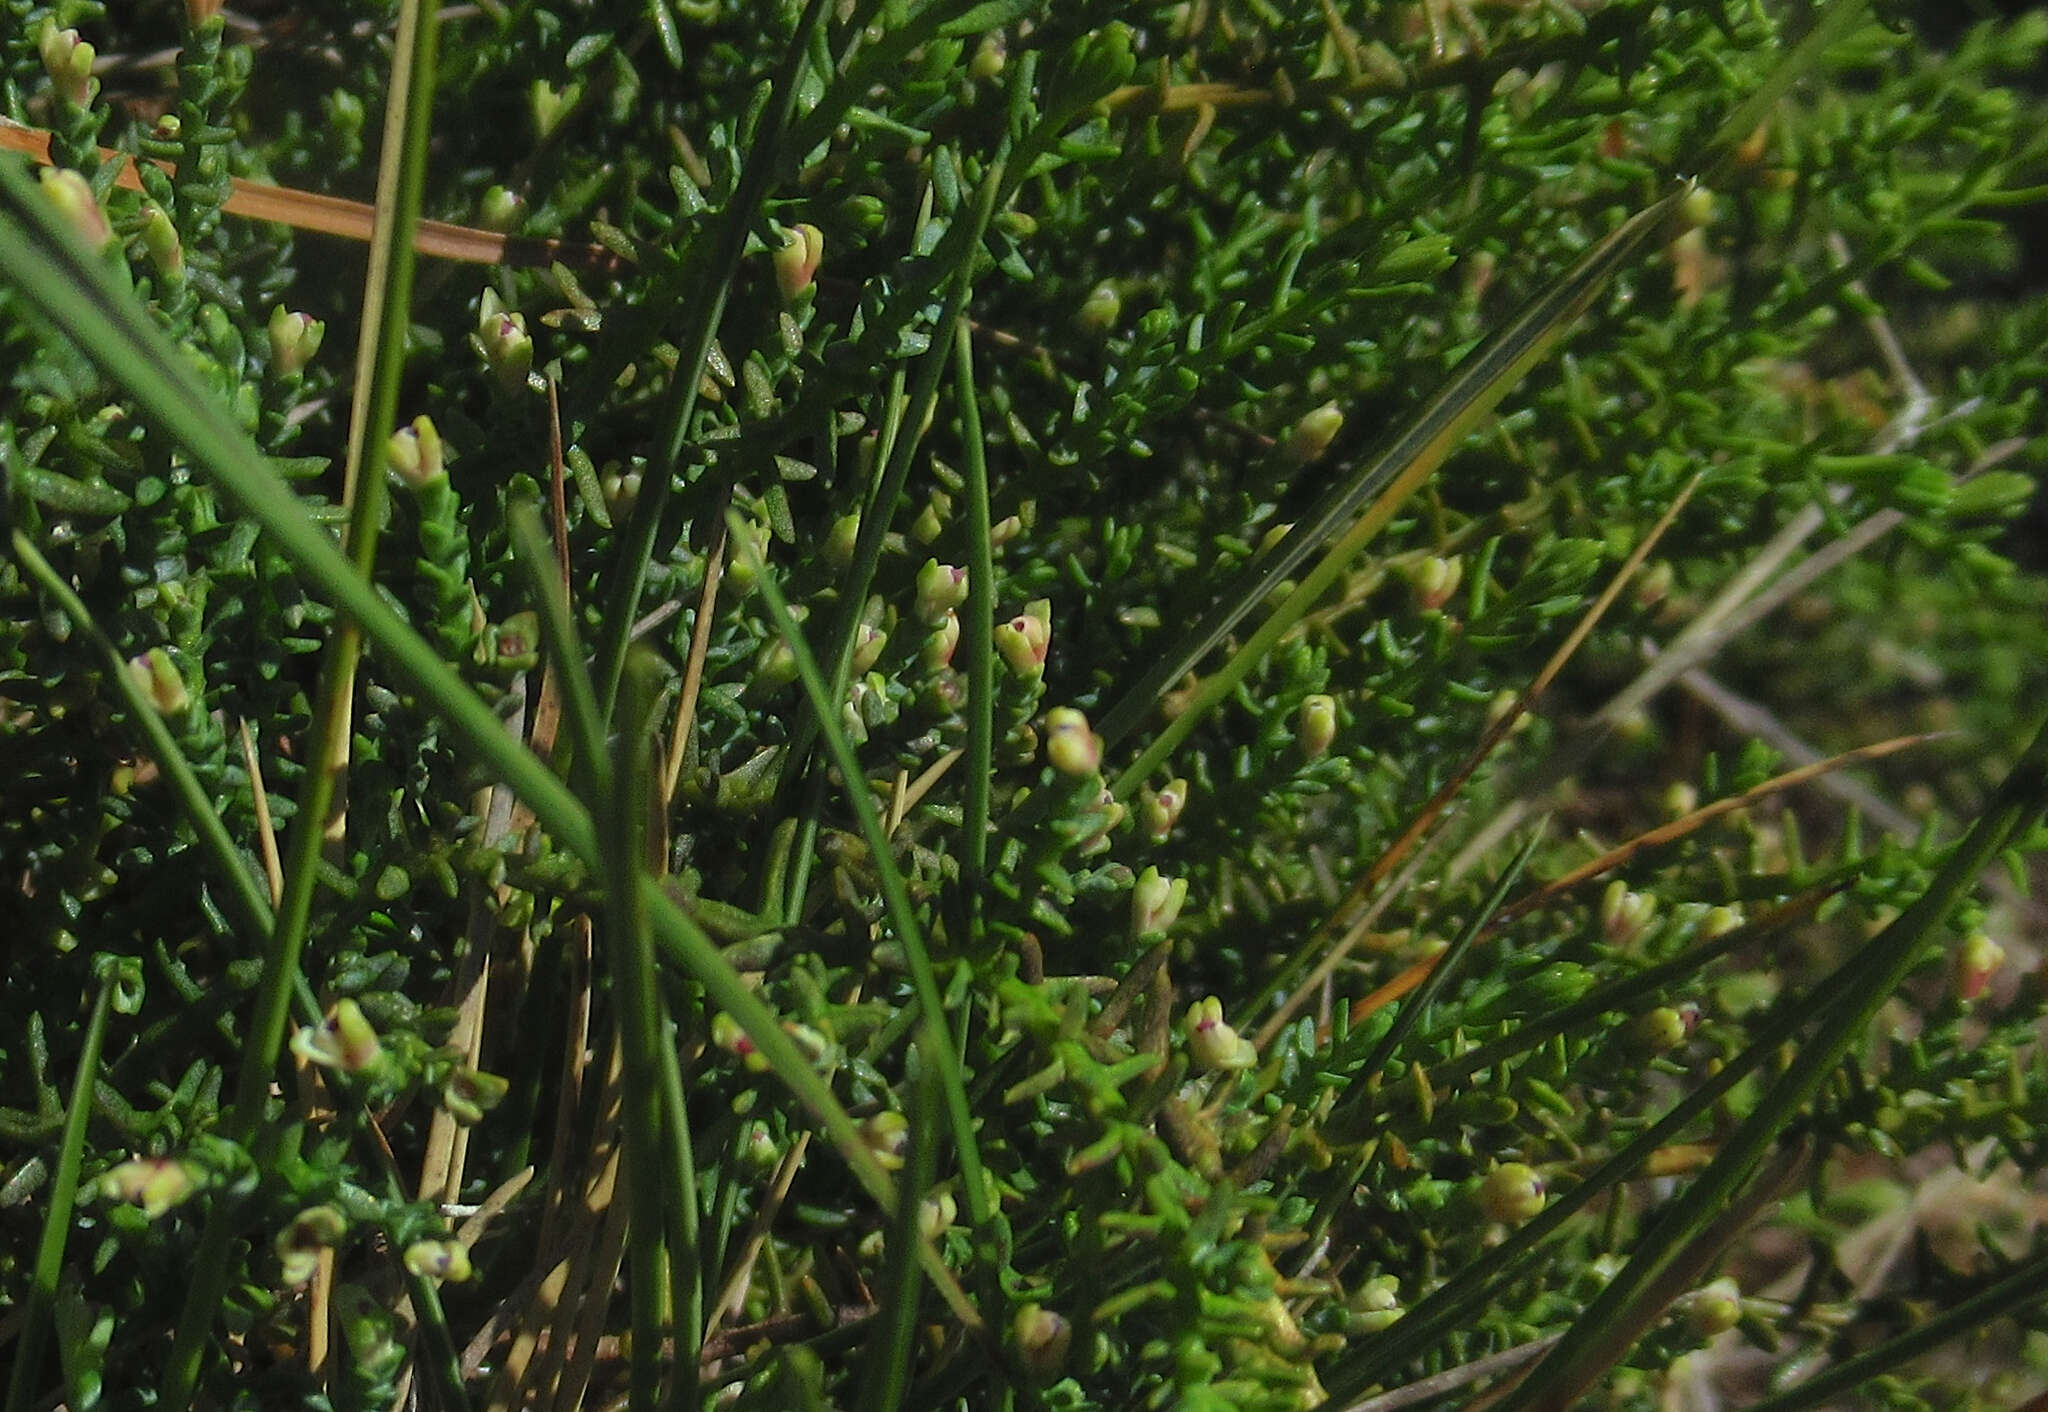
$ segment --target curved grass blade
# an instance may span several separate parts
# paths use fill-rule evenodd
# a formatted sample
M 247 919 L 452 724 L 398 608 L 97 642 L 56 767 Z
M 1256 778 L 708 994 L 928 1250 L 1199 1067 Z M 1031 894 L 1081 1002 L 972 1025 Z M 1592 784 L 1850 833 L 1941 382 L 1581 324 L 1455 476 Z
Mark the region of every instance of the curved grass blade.
M 1504 1405 L 1503 1412 L 1566 1412 L 1605 1370 L 1608 1352 L 1602 1333 L 1645 1295 L 1679 1251 L 1726 1207 L 1769 1147 L 1834 1073 L 1851 1046 L 1918 961 L 1936 931 L 1973 886 L 1984 867 L 2039 815 L 2048 797 L 2048 722 L 2044 722 L 1989 806 L 1950 855 L 1927 891 L 1843 967 L 1840 980 L 1819 992 L 1824 1009 L 1819 1028 L 1702 1173 L 1651 1232 L 1649 1238 Z
M 1532 367 L 1541 362 L 1611 277 L 1661 237 L 1692 184 L 1684 182 L 1595 245 L 1563 279 L 1545 289 L 1460 363 L 1446 384 L 1271 549 L 1253 559 L 1230 590 L 1109 709 L 1099 729 L 1106 745 L 1113 745 L 1142 721 L 1165 690 L 1191 670 L 1310 556 L 1349 522 L 1354 522 L 1314 569 L 1224 666 L 1204 680 L 1192 701 L 1112 786 L 1119 799 L 1129 795 L 1319 599 L 1353 557 Z
M 30 1287 L 14 1349 L 14 1363 L 7 1388 L 6 1412 L 25 1412 L 36 1404 L 37 1382 L 75 1205 L 87 1124 L 90 1117 L 117 976 L 111 964 L 104 969 L 83 1040 L 32 1273 Z
M 382 666 L 440 714 L 462 751 L 511 787 L 561 847 L 594 866 L 599 852 L 591 816 L 550 769 L 504 728 L 485 702 L 352 569 L 330 535 L 320 528 L 223 412 L 177 350 L 65 227 L 16 162 L 0 159 L 0 247 L 8 251 L 0 276 L 129 396 L 148 423 L 185 447 L 196 465 L 240 512 L 257 521 L 317 594 L 362 627 Z M 862 1185 L 884 1210 L 894 1211 L 894 1185 L 861 1141 L 857 1126 L 767 1008 L 720 956 L 714 942 L 648 876 L 640 879 L 658 944 L 674 963 L 704 986 L 712 1003 L 731 1014 L 832 1143 Z
M 964 317 L 953 325 L 956 390 L 963 446 L 963 464 L 967 487 L 965 526 L 968 537 L 968 594 L 961 634 L 967 651 L 967 730 L 963 841 L 963 885 L 968 898 L 968 928 L 962 940 L 971 947 L 978 941 L 980 881 L 986 870 L 993 762 L 995 676 L 993 641 L 994 574 L 989 483 L 973 364 L 971 331 Z
M 1995 1319 L 2020 1315 L 2048 1297 L 2048 1254 L 2040 1254 L 2021 1263 L 2004 1276 L 1909 1331 L 1845 1361 L 1803 1383 L 1750 1404 L 1746 1412 L 1803 1412 L 1812 1408 L 1836 1405 L 1836 1399 L 1947 1341 L 1980 1330 Z M 2015 1412 L 2037 1412 L 2047 1399 L 2035 1399 Z
M 681 350 L 664 414 L 636 502 L 622 534 L 615 540 L 606 633 L 600 642 L 594 672 L 598 696 L 608 718 L 618 689 L 640 601 L 698 401 L 701 377 L 729 297 L 746 241 L 779 166 L 779 158 L 797 100 L 798 75 L 810 51 L 810 39 L 830 7 L 825 0 L 807 0 L 774 81 L 772 103 L 762 118 L 733 195 L 720 217 L 709 262 L 694 273 L 702 282 L 683 299 L 683 328 L 673 342 Z
M 106 660 L 109 679 L 120 692 L 130 718 L 160 770 L 170 782 L 204 850 L 211 855 L 227 889 L 227 900 L 236 920 L 249 933 L 244 939 L 246 954 L 261 955 L 268 950 L 274 917 L 261 885 L 234 842 L 175 737 L 139 687 L 114 643 L 103 632 L 85 604 L 22 532 L 16 529 L 10 537 L 14 557 L 54 600 L 78 630 L 94 642 Z
M 792 616 L 772 570 L 751 550 L 758 583 L 776 630 L 791 651 L 828 752 L 845 782 L 845 793 L 879 877 L 890 921 L 908 961 L 919 1011 L 919 1053 L 940 1077 L 960 1165 L 963 1190 L 972 1220 L 980 1226 L 989 1216 L 987 1191 L 958 1057 L 944 1025 L 942 996 L 888 836 L 852 746 L 840 726 L 822 671 Z M 752 545 L 735 524 L 730 542 Z

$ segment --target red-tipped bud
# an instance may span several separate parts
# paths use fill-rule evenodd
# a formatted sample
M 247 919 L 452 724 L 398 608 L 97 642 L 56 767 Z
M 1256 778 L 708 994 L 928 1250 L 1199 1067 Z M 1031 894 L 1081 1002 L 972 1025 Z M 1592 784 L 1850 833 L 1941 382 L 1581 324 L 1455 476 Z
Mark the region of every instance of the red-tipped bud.
M 415 1242 L 403 1252 L 403 1264 L 410 1274 L 426 1279 L 460 1283 L 472 1278 L 473 1270 L 468 1251 L 459 1241 L 451 1239 L 430 1239 Z
M 921 650 L 921 660 L 926 667 L 935 670 L 950 664 L 961 635 L 961 626 L 957 613 L 948 611 L 926 639 Z
M 160 715 L 174 717 L 183 714 L 190 705 L 190 696 L 183 679 L 166 649 L 159 647 L 131 659 L 128 665 L 131 675 Z
M 917 574 L 915 611 L 920 620 L 935 625 L 947 614 L 965 602 L 968 594 L 968 575 L 964 568 L 944 564 L 929 558 Z
M 1957 947 L 1953 965 L 1953 982 L 1957 998 L 1965 1002 L 1977 999 L 1985 993 L 1995 975 L 2005 962 L 2006 954 L 2002 946 L 1983 932 L 1974 932 Z
M 1141 791 L 1139 807 L 1139 820 L 1148 838 L 1155 843 L 1162 843 L 1167 840 L 1184 809 L 1189 796 L 1189 786 L 1186 779 L 1177 777 L 1157 792 L 1148 788 Z
M 392 434 L 386 445 L 387 464 L 408 488 L 419 491 L 445 476 L 445 449 L 435 425 L 428 416 L 422 415 Z
M 271 313 L 267 326 L 272 352 L 272 368 L 281 375 L 289 377 L 301 373 L 317 353 L 324 336 L 324 323 L 302 312 L 295 312 L 278 305 Z
M 816 225 L 800 224 L 788 232 L 772 257 L 777 285 L 785 299 L 794 300 L 799 293 L 811 286 L 822 260 L 824 237 Z
M 98 83 L 90 75 L 96 56 L 95 47 L 82 39 L 76 29 L 60 29 L 52 22 L 46 22 L 38 35 L 38 52 L 58 94 L 69 104 L 81 108 L 89 105 L 98 90 Z
M 59 168 L 45 168 L 38 173 L 41 189 L 46 197 L 84 245 L 95 253 L 103 252 L 113 243 L 114 233 L 90 186 L 82 175 L 75 171 Z
M 1426 611 L 1439 609 L 1454 595 L 1462 580 L 1462 559 L 1456 556 L 1448 558 L 1432 556 L 1423 559 L 1410 570 L 1409 578 L 1412 595 L 1418 607 Z
M 1012 1337 L 1019 1359 L 1032 1377 L 1040 1382 L 1050 1382 L 1065 1370 L 1071 1346 L 1073 1328 L 1067 1319 L 1034 1303 L 1027 1303 L 1018 1309 L 1012 1321 Z
M 294 1053 L 312 1063 L 350 1073 L 361 1073 L 376 1063 L 383 1053 L 377 1034 L 354 1000 L 345 998 L 339 1001 L 323 1024 L 302 1028 L 293 1036 L 290 1046 Z
M 1189 1054 L 1197 1068 L 1206 1071 L 1232 1071 L 1250 1068 L 1257 1063 L 1256 1050 L 1251 1041 L 1239 1035 L 1225 1020 L 1221 1001 L 1212 995 L 1190 1006 L 1185 1018 Z
M 1050 604 L 1048 600 L 1036 600 L 1026 606 L 1024 613 L 994 627 L 994 644 L 999 655 L 1016 675 L 1028 681 L 1035 681 L 1043 675 L 1050 639 Z

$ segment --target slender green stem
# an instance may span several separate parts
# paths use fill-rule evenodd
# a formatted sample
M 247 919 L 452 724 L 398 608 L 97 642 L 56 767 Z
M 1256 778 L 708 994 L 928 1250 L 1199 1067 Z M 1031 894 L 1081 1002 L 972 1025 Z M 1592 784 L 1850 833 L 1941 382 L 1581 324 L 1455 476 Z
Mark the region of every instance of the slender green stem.
M 831 670 L 829 702 L 845 701 L 850 681 L 855 640 L 895 506 L 902 493 L 915 452 L 936 405 L 940 380 L 952 355 L 944 345 L 945 331 L 959 324 L 972 291 L 977 261 L 1002 189 L 1006 162 L 999 150 L 980 180 L 969 216 L 947 230 L 933 259 L 954 269 L 944 308 L 937 320 L 933 342 L 918 363 L 902 431 L 890 447 L 884 467 L 862 519 L 840 613 L 827 649 Z M 814 706 L 792 733 L 790 756 L 793 768 L 808 754 L 820 728 L 822 706 Z
M 1573 1404 L 1602 1372 L 1601 1332 L 1654 1282 L 1663 1266 L 1729 1202 L 1767 1149 L 1836 1071 L 1846 1053 L 1922 955 L 1927 943 L 1987 866 L 2040 811 L 2048 796 L 2048 722 L 2044 722 L 1987 809 L 1951 854 L 1927 890 L 1847 964 L 1838 986 L 1829 988 L 1820 1027 L 1703 1172 L 1659 1222 L 1627 1265 L 1602 1291 L 1565 1336 L 1509 1398 L 1506 1407 L 1516 1412 L 1559 1412 Z
M 1749 1405 L 1748 1412 L 1804 1412 L 1811 1408 L 1833 1405 L 1840 1396 L 1950 1340 L 1976 1332 L 1997 1319 L 2020 1316 L 2048 1296 L 2048 1255 L 2036 1255 L 1978 1292 L 1914 1327 L 1797 1385 Z
M 1538 820 L 1530 836 L 1505 869 L 1482 904 L 1472 914 L 1434 966 L 1426 980 L 1400 1008 L 1390 1028 L 1375 1045 L 1358 1072 L 1370 1082 L 1392 1058 L 1454 974 L 1484 928 L 1501 906 L 1543 837 L 1548 815 Z
M 99 648 L 107 664 L 108 678 L 121 693 L 131 721 L 148 746 L 150 757 L 169 781 L 204 850 L 210 854 L 224 884 L 229 907 L 249 935 L 242 938 L 250 955 L 268 951 L 273 922 L 270 906 L 254 867 L 236 846 L 173 733 L 136 682 L 118 648 L 97 624 L 89 609 L 20 529 L 11 534 L 11 547 L 18 562 L 49 593 L 77 629 Z
M 675 341 L 681 351 L 652 456 L 630 519 L 617 541 L 605 633 L 599 647 L 595 672 L 599 699 L 608 718 L 617 693 L 640 602 L 695 413 L 703 373 L 752 227 L 779 167 L 782 147 L 797 100 L 800 72 L 810 48 L 810 37 L 830 8 L 826 0 L 807 0 L 774 82 L 772 104 L 762 118 L 733 196 L 720 214 L 712 253 L 682 297 L 683 331 Z
M 705 1267 L 700 1232 L 698 1175 L 695 1163 L 694 1144 L 684 1092 L 676 1028 L 672 1022 L 666 1026 L 659 1052 L 662 1114 L 669 1169 L 676 1174 L 676 1183 L 665 1204 L 667 1245 L 670 1258 L 670 1302 L 674 1344 L 673 1372 L 667 1406 L 670 1412 L 688 1412 L 699 1403 L 699 1364 L 704 1326 Z
M 6 1412 L 25 1412 L 35 1404 L 43 1350 L 57 1293 L 76 1199 L 84 1145 L 117 976 L 112 965 L 103 972 L 83 1039 L 47 1205 L 28 1296 L 14 1350 L 14 1363 L 7 1390 Z
M 387 498 L 382 451 L 394 425 L 411 305 L 413 238 L 423 189 L 434 85 L 438 10 L 431 4 L 408 0 L 400 10 L 380 167 L 377 213 L 364 302 L 377 316 L 366 322 L 360 367 L 371 370 L 369 394 L 359 398 L 351 431 L 351 468 L 357 468 L 347 530 L 350 578 L 368 585 Z M 314 763 L 302 788 L 277 920 L 244 1044 L 235 1101 L 224 1126 L 225 1135 L 247 1141 L 262 1121 L 289 1017 L 323 856 L 324 830 L 346 756 L 355 675 L 363 644 L 361 624 L 344 619 L 327 642 L 308 756 Z M 166 1367 L 163 1406 L 183 1412 L 196 1389 L 209 1332 L 218 1316 L 228 1262 L 219 1258 L 196 1265 Z M 222 1252 L 231 1204 L 222 1201 L 209 1212 L 201 1249 Z
M 890 1412 L 902 1406 L 909 1383 L 910 1361 L 918 1320 L 920 1226 L 923 1197 L 934 1182 L 939 1145 L 941 1098 L 937 1066 L 919 1062 L 912 1077 L 908 1118 L 910 1147 L 902 1179 L 900 1204 L 889 1230 L 881 1303 L 881 1346 L 863 1386 L 860 1405 L 864 1412 Z
M 631 1223 L 629 1291 L 634 1342 L 630 1376 L 631 1412 L 650 1412 L 659 1396 L 666 1295 L 663 1243 L 665 1193 L 677 1200 L 691 1199 L 687 1188 L 677 1189 L 685 1174 L 664 1164 L 663 1117 L 664 1067 L 660 1050 L 667 1029 L 644 900 L 638 886 L 649 792 L 647 744 L 656 697 L 657 663 L 634 654 L 624 675 L 605 798 L 600 804 L 608 950 L 611 961 L 612 996 L 623 1061 L 622 1126 L 626 1139 Z M 573 643 L 565 642 L 560 655 L 568 656 Z
M 1691 186 L 1682 185 L 1602 239 L 1562 280 L 1548 286 L 1459 364 L 1448 381 L 1270 550 L 1253 559 L 1230 590 L 1108 709 L 1098 729 L 1106 745 L 1113 745 L 1142 721 L 1162 692 L 1193 668 L 1322 544 L 1360 515 L 1322 560 L 1223 667 L 1204 681 L 1195 697 L 1112 786 L 1119 798 L 1127 798 L 1217 704 L 1221 702 L 1320 598 L 1360 550 L 1530 369 L 1544 358 L 1612 276 L 1654 243 Z
M 954 359 L 966 488 L 965 527 L 968 537 L 968 592 L 961 644 L 967 650 L 967 727 L 962 886 L 967 898 L 968 929 L 961 941 L 971 952 L 978 948 L 982 883 L 986 870 L 992 782 L 995 683 L 993 637 L 994 570 L 991 536 L 991 501 L 969 326 L 963 317 L 954 324 Z
M 892 926 L 906 955 L 920 1012 L 918 1048 L 924 1060 L 934 1068 L 944 1089 L 970 1217 L 979 1225 L 989 1214 L 989 1201 L 959 1060 L 943 1022 L 944 1011 L 930 957 L 889 839 L 850 740 L 840 728 L 822 672 L 789 611 L 785 597 L 770 568 L 756 557 L 758 583 L 777 631 L 790 648 L 830 757 L 845 781 L 845 795 L 869 847 Z M 736 532 L 734 542 L 745 542 Z

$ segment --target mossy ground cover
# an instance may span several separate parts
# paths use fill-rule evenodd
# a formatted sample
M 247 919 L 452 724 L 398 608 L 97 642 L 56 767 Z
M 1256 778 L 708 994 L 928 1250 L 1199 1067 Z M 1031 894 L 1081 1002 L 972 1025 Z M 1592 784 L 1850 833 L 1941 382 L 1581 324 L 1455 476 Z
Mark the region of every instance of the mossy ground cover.
M 2043 1386 L 2039 905 L 2047 584 L 2030 509 L 2042 460 L 2048 12 L 1782 4 L 721 0 L 121 11 L 1 0 L 0 221 L 0 926 L 0 1284 L 11 1412 L 41 1406 L 1308 1408 L 2010 1407 Z

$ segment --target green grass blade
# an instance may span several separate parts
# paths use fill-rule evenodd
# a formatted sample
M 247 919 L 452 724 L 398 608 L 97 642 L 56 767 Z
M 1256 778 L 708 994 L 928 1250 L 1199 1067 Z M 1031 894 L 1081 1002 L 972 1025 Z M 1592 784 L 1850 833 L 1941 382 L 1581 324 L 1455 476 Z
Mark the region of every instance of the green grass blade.
M 1813 1408 L 1839 1405 L 1839 1397 L 1950 1340 L 1979 1331 L 1996 1319 L 2021 1316 L 2048 1297 L 2048 1254 L 2040 1254 L 2022 1263 L 2001 1278 L 1906 1332 L 1822 1372 L 1802 1383 L 1751 1404 L 1746 1412 L 1804 1412 Z
M 936 1065 L 918 1062 L 910 1084 L 909 1121 L 910 1148 L 902 1178 L 900 1204 L 890 1227 L 880 1303 L 881 1336 L 879 1354 L 871 1363 L 859 1404 L 863 1412 L 892 1412 L 904 1404 L 918 1319 L 920 1226 L 923 1197 L 933 1184 L 937 1165 L 943 1103 Z
M 108 677 L 121 694 L 131 721 L 146 743 L 151 757 L 171 784 L 202 847 L 212 857 L 236 921 L 248 931 L 242 939 L 246 954 L 260 954 L 268 949 L 274 919 L 263 886 L 251 862 L 237 848 L 177 740 L 135 680 L 117 647 L 99 626 L 84 603 L 20 530 L 10 535 L 14 557 L 60 607 L 72 624 L 98 647 L 106 661 Z
M 15 160 L 0 160 L 0 246 L 10 253 L 0 267 L 3 279 L 133 399 L 143 417 L 182 446 L 236 509 L 255 520 L 299 570 L 311 591 L 357 622 L 378 652 L 380 665 L 427 701 L 475 755 L 545 820 L 558 841 L 584 857 L 595 856 L 594 836 L 579 804 L 549 769 L 511 736 L 486 704 L 350 565 L 329 533 L 319 527 L 192 372 L 183 356 L 91 255 L 81 249 Z
M 435 73 L 438 9 L 419 0 L 407 0 L 400 8 L 379 173 L 378 206 L 363 302 L 376 316 L 365 321 L 348 462 L 351 484 L 346 542 L 352 579 L 368 585 L 387 498 L 382 469 L 383 447 L 393 427 L 410 317 L 414 235 L 423 190 Z M 327 642 L 304 776 L 276 921 L 243 1046 L 235 1100 L 223 1129 L 228 1136 L 247 1140 L 261 1124 L 283 1045 L 325 847 L 325 828 L 347 752 L 355 677 L 363 642 L 361 625 L 344 619 Z M 218 1320 L 228 1266 L 224 1258 L 197 1261 L 167 1359 L 163 1400 L 170 1412 L 184 1412 L 196 1390 L 210 1332 Z M 201 1243 L 203 1252 L 221 1249 L 231 1207 L 221 1202 L 209 1212 Z
M 993 768 L 995 674 L 993 641 L 994 583 L 990 488 L 973 362 L 971 332 L 963 318 L 954 324 L 954 357 L 966 486 L 965 527 L 968 537 L 968 590 L 960 644 L 966 649 L 967 739 L 962 767 L 966 772 L 963 827 L 963 888 L 968 900 L 968 927 L 962 943 L 972 948 L 978 941 L 980 883 L 986 871 Z
M 1846 964 L 1839 981 L 1821 991 L 1823 1010 L 1818 1030 L 1726 1143 L 1716 1158 L 1675 1203 L 1623 1270 L 1611 1281 L 1502 1408 L 1504 1412 L 1565 1412 L 1604 1370 L 1601 1333 L 1645 1293 L 1674 1255 L 1730 1202 L 1771 1145 L 1837 1069 L 1849 1049 L 1921 957 L 1935 932 L 1976 883 L 1986 866 L 2038 815 L 2048 797 L 2048 723 L 2043 723 L 1987 809 L 1949 856 L 1928 890 Z
M 1217 703 L 1225 697 L 1317 600 L 1362 547 L 1534 365 L 1543 360 L 1613 275 L 1636 259 L 1661 236 L 1690 187 L 1686 183 L 1637 214 L 1587 252 L 1569 273 L 1536 296 L 1462 361 L 1438 391 L 1268 551 L 1254 559 L 1234 585 L 1115 702 L 1097 729 L 1110 747 L 1143 721 L 1162 693 L 1189 672 L 1316 550 L 1373 503 L 1242 649 L 1204 683 L 1194 699 L 1114 784 L 1118 798 L 1127 797 Z
M 793 617 L 771 569 L 756 556 L 758 582 L 776 630 L 790 648 L 827 750 L 845 782 L 845 796 L 853 811 L 879 877 L 891 925 L 906 955 L 920 1012 L 918 1047 L 923 1060 L 934 1067 L 944 1091 L 967 1205 L 977 1225 L 988 1215 L 987 1192 L 959 1060 L 943 1021 L 942 999 L 928 951 L 890 842 L 850 741 L 841 729 L 821 670 Z M 736 531 L 733 542 L 748 543 Z
M 1375 1045 L 1358 1072 L 1369 1081 L 1381 1072 L 1450 980 L 1500 907 L 1543 838 L 1547 815 L 1537 821 L 1525 843 L 1509 863 L 1482 904 L 1471 915 L 1441 956 L 1423 984 L 1401 1005 L 1389 1030 Z
M 629 1289 L 634 1340 L 629 1383 L 631 1412 L 651 1412 L 660 1389 L 663 1326 L 669 1311 L 663 1239 L 666 1200 L 694 1200 L 681 1172 L 663 1166 L 663 1155 L 674 1151 L 664 1140 L 662 1040 L 667 1030 L 647 914 L 637 881 L 646 872 L 641 862 L 649 797 L 648 744 L 656 701 L 659 664 L 643 649 L 630 655 L 622 683 L 609 773 L 609 797 L 600 802 L 606 934 L 611 965 L 612 999 L 622 1045 L 623 1089 L 621 1115 L 627 1150 L 631 1232 Z
M 683 328 L 674 341 L 680 352 L 658 436 L 633 509 L 622 534 L 616 537 L 605 633 L 599 647 L 595 671 L 598 695 L 608 718 L 617 693 L 641 599 L 697 405 L 703 370 L 718 330 L 746 243 L 780 163 L 781 150 L 797 100 L 799 74 L 810 49 L 810 38 L 831 7 L 823 0 L 808 0 L 774 81 L 772 102 L 762 118 L 731 200 L 721 212 L 712 254 L 690 289 L 676 291 L 682 296 Z
M 882 553 L 891 513 L 901 495 L 916 448 L 936 406 L 939 384 L 952 355 L 945 345 L 946 331 L 960 323 L 973 286 L 976 261 L 1003 187 L 1006 164 L 1001 154 L 991 160 L 976 190 L 970 214 L 946 231 L 932 259 L 954 269 L 930 347 L 919 360 L 900 434 L 894 439 L 861 519 L 852 564 L 847 572 L 842 609 L 826 651 L 831 670 L 829 701 L 843 701 L 848 691 L 856 633 Z M 806 714 L 792 734 L 789 771 L 799 769 L 814 743 L 820 723 L 814 712 Z
M 14 1362 L 8 1386 L 5 1412 L 25 1412 L 37 1403 L 37 1383 L 75 1205 L 87 1125 L 91 1111 L 117 975 L 110 965 L 102 973 L 82 1044 L 61 1138 L 54 1177 L 50 1188 L 28 1294 L 14 1348 Z

